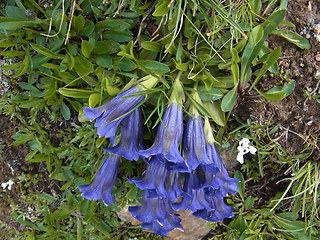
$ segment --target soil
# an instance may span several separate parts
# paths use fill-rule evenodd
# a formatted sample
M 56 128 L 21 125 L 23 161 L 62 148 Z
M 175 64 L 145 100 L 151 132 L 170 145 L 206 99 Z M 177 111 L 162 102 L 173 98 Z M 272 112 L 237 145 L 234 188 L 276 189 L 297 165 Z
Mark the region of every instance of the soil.
M 282 56 L 278 63 L 279 65 L 280 73 L 286 73 L 286 77 L 296 81 L 296 86 L 294 92 L 289 96 L 283 100 L 278 102 L 270 102 L 258 96 L 255 91 L 247 93 L 239 99 L 238 106 L 246 106 L 236 108 L 233 113 L 237 115 L 244 121 L 249 118 L 254 121 L 263 124 L 271 120 L 272 122 L 281 124 L 280 130 L 283 134 L 279 135 L 278 143 L 293 154 L 304 153 L 304 144 L 316 144 L 316 138 L 320 130 L 320 118 L 319 103 L 314 99 L 308 99 L 304 94 L 307 88 L 316 89 L 320 84 L 320 24 L 320 0 L 297 0 L 295 1 L 289 1 L 287 12 L 286 19 L 295 25 L 295 32 L 301 34 L 305 37 L 309 37 L 311 48 L 307 50 L 302 50 L 280 37 L 274 36 L 270 36 L 269 40 L 271 48 L 282 47 Z M 0 115 L 0 127 L 1 131 L 0 142 L 0 183 L 7 182 L 10 178 L 15 182 L 11 191 L 0 188 L 0 239 L 10 239 L 7 234 L 11 231 L 18 231 L 24 229 L 20 224 L 12 220 L 10 212 L 10 205 L 19 204 L 20 192 L 21 188 L 24 188 L 24 181 L 19 180 L 18 177 L 24 174 L 34 173 L 44 167 L 38 164 L 27 164 L 24 159 L 29 150 L 28 145 L 16 146 L 10 146 L 13 140 L 11 136 L 17 132 L 20 123 L 15 119 Z M 275 191 L 283 191 L 283 187 L 275 183 L 280 179 L 275 179 L 271 182 L 266 178 L 256 184 L 247 183 L 247 188 L 252 194 L 261 198 L 262 200 L 261 204 L 274 195 Z M 39 192 L 50 184 L 48 178 L 43 174 L 41 181 L 31 187 L 31 191 Z M 281 81 L 281 77 L 277 76 L 273 77 L 269 76 L 262 80 L 258 87 L 262 89 L 266 83 Z M 316 145 L 316 149 L 312 157 L 316 161 L 320 156 L 319 146 Z M 240 168 L 236 165 L 229 171 L 233 172 L 235 168 Z M 319 36 L 317 41 L 317 33 Z

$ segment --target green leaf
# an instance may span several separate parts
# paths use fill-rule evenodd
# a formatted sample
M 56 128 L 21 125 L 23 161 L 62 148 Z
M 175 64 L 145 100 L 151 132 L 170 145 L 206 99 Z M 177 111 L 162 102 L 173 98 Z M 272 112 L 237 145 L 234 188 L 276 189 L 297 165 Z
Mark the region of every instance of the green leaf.
M 61 210 L 57 210 L 51 214 L 51 217 L 58 220 L 62 220 L 68 218 L 71 214 L 73 211 L 74 210 L 67 208 L 69 207 L 62 207 L 62 209 Z
M 130 28 L 131 26 L 130 24 L 122 20 L 104 20 L 99 22 L 95 25 L 95 29 L 100 30 L 100 29 L 104 30 L 108 29 L 109 30 L 125 30 Z
M 170 0 L 166 0 L 162 1 L 159 1 L 155 7 L 155 10 L 152 15 L 156 17 L 158 16 L 162 16 L 166 15 L 169 11 L 169 7 L 168 6 L 170 2 Z
M 28 70 L 30 62 L 30 55 L 28 54 L 26 54 L 21 66 L 20 67 L 19 69 L 13 77 L 14 78 L 20 77 L 21 76 Z
M 99 93 L 94 93 L 90 95 L 89 100 L 89 107 L 92 108 L 93 108 L 100 102 L 101 98 L 101 94 Z
M 70 120 L 71 114 L 69 107 L 63 102 L 62 101 L 60 108 L 60 112 L 64 118 L 66 120 Z
M 253 211 L 265 217 L 269 217 L 274 215 L 275 213 L 275 212 L 273 209 L 271 212 L 271 208 L 263 208 L 261 209 L 252 209 Z
M 91 74 L 89 73 L 93 72 L 94 68 L 92 63 L 84 57 L 80 55 L 76 57 L 75 58 L 75 64 L 74 68 L 77 73 L 81 76 Z
M 303 240 L 310 240 L 310 239 L 305 233 L 306 225 L 307 224 L 301 221 L 291 221 L 277 216 L 273 218 L 273 221 L 281 228 L 283 228 L 280 230 L 292 236 L 296 239 Z
M 103 39 L 112 40 L 116 41 L 120 43 L 127 42 L 131 41 L 133 37 L 131 36 L 133 35 L 127 32 L 114 30 L 112 31 L 108 31 L 103 33 L 102 36 Z
M 68 97 L 77 98 L 89 98 L 92 93 L 94 93 L 93 91 L 80 89 L 66 88 L 59 88 L 58 91 L 61 95 Z
M 97 41 L 96 44 L 93 49 L 93 53 L 96 54 L 110 54 L 117 53 L 120 49 L 120 44 L 118 42 L 111 40 L 106 40 L 102 41 Z
M 45 101 L 45 99 L 31 99 L 26 101 L 25 101 L 19 104 L 20 107 L 23 108 L 29 108 L 33 107 L 38 104 L 46 102 Z
M 133 60 L 134 59 L 135 59 L 133 52 L 133 41 L 131 41 L 125 46 L 122 45 L 121 47 L 121 51 L 116 54 L 119 56 L 124 56 L 128 58 Z
M 254 197 L 250 196 L 249 196 L 245 199 L 244 203 L 245 209 L 248 210 L 252 209 L 254 205 L 255 199 Z
M 259 14 L 260 11 L 262 6 L 261 0 L 249 0 L 249 4 L 251 9 L 254 13 Z
M 49 57 L 55 59 L 63 59 L 64 57 L 64 55 L 59 54 L 55 53 L 52 51 L 38 44 L 31 43 L 30 45 L 34 50 L 43 55 L 47 57 Z
M 209 90 L 204 86 L 198 86 L 197 90 L 199 95 L 201 99 L 201 100 L 206 101 L 214 101 L 219 99 L 223 97 L 223 93 L 217 88 L 210 88 Z
M 222 111 L 226 112 L 231 111 L 234 105 L 235 105 L 237 94 L 238 89 L 236 85 L 232 90 L 231 90 L 224 96 L 222 100 L 221 107 Z
M 88 20 L 86 20 L 85 24 L 81 31 L 79 33 L 80 35 L 89 36 L 94 30 L 95 25 L 94 24 L 92 21 Z
M 90 57 L 91 53 L 93 49 L 92 45 L 90 44 L 91 43 L 85 40 L 82 40 L 81 45 L 81 51 L 84 57 L 85 56 L 88 60 Z
M 303 49 L 310 49 L 311 47 L 311 46 L 308 40 L 298 34 L 294 32 L 289 30 L 288 30 L 279 29 L 275 30 L 271 33 L 282 37 L 283 37 L 300 48 Z
M 80 33 L 82 29 L 83 29 L 85 25 L 85 21 L 82 15 L 77 15 L 79 16 L 75 17 L 73 22 L 72 23 L 72 27 L 77 31 L 75 32 Z
M 146 60 L 138 62 L 142 65 L 140 66 L 142 66 L 152 73 L 164 74 L 165 73 L 169 72 L 170 70 L 167 65 L 156 61 Z
M 113 63 L 112 58 L 108 55 L 100 55 L 96 56 L 96 63 L 100 66 L 104 68 L 109 68 L 112 64 Z
M 258 91 L 258 93 L 266 99 L 272 101 L 279 101 L 283 99 L 292 93 L 295 87 L 295 82 L 294 80 L 290 80 L 290 82 L 285 84 L 283 87 L 277 86 L 272 88 L 266 92 L 264 93 Z
M 48 155 L 43 154 L 39 153 L 39 154 L 34 155 L 34 157 L 30 159 L 27 160 L 30 162 L 46 162 L 49 157 Z
M 135 63 L 131 60 L 125 57 L 121 58 L 119 62 L 116 63 L 116 64 L 122 71 L 127 72 L 133 71 L 136 67 Z
M 248 74 L 251 65 L 253 61 L 258 55 L 262 47 L 264 42 L 268 35 L 269 34 L 280 24 L 283 19 L 285 15 L 286 10 L 280 10 L 272 13 L 266 21 L 262 24 L 263 30 L 263 35 L 260 40 L 256 43 L 255 43 L 259 38 L 261 30 L 260 31 L 258 26 L 254 28 L 257 33 L 256 35 L 252 35 L 253 41 L 252 39 L 250 44 L 250 41 L 245 48 L 241 59 L 241 70 L 240 79 L 241 85 L 243 88 L 250 79 L 251 74 Z
M 150 41 L 144 41 L 142 42 L 141 43 L 141 47 L 147 50 L 159 52 L 161 51 L 161 44 L 156 42 Z
M 262 77 L 266 72 L 273 64 L 277 62 L 277 61 L 281 55 L 281 47 L 278 47 L 269 53 L 265 63 L 259 72 L 257 76 L 251 86 L 249 90 L 250 91 Z
M 21 133 L 19 132 L 15 134 L 11 137 L 16 141 L 9 145 L 14 145 L 12 146 L 23 144 L 33 139 L 34 139 L 34 135 L 30 133 L 31 134 L 25 133 Z
M 91 86 L 92 86 L 94 87 L 99 85 L 99 84 L 93 77 L 89 76 L 83 76 L 82 78 L 85 82 Z
M 19 29 L 26 26 L 34 26 L 37 24 L 42 24 L 46 22 L 46 20 L 37 19 L 33 20 L 28 20 L 16 18 L 14 18 L 0 17 L 0 29 L 7 30 L 14 30 Z
M 243 217 L 243 215 L 238 215 L 232 220 L 233 221 L 229 223 L 228 227 L 232 228 L 231 229 L 239 231 L 241 235 L 245 230 L 246 230 L 247 226 L 248 225 L 246 220 Z
M 40 199 L 46 200 L 47 201 L 51 203 L 57 200 L 57 198 L 53 196 L 46 193 L 42 193 L 38 195 Z
M 242 200 L 244 201 L 245 185 L 245 184 L 244 178 L 241 172 L 240 171 L 236 171 L 234 175 L 235 178 L 239 179 L 238 186 L 239 194 Z
M 7 17 L 11 18 L 15 18 L 26 19 L 26 16 L 25 11 L 17 7 L 13 6 L 6 6 L 4 12 Z
M 221 126 L 225 126 L 226 124 L 225 114 L 221 109 L 221 103 L 218 99 L 218 101 L 209 102 L 205 102 L 204 101 L 203 106 L 208 113 L 209 113 L 211 118 L 212 118 L 214 122 Z

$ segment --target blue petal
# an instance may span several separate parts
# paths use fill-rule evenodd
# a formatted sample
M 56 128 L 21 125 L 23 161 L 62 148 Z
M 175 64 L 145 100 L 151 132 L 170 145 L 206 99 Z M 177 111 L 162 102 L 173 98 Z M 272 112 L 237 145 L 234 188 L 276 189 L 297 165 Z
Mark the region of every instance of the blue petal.
M 238 179 L 229 177 L 228 173 L 223 163 L 222 163 L 220 167 L 221 167 L 221 171 L 220 172 L 216 174 L 211 172 L 209 168 L 203 167 L 202 168 L 204 172 L 206 181 L 205 180 L 204 187 L 210 187 L 216 189 L 215 193 L 215 197 L 221 198 L 225 197 L 228 193 L 233 194 L 238 192 L 238 188 L 237 184 L 239 180 Z
M 141 95 L 142 96 L 128 97 L 138 92 L 138 86 L 135 87 L 123 92 L 108 102 L 101 106 L 96 108 L 92 108 L 86 107 L 83 109 L 85 114 L 89 119 L 91 121 L 96 120 L 95 126 L 97 127 L 97 132 L 100 138 L 104 136 L 112 141 L 112 144 L 114 144 L 114 136 L 116 132 L 118 126 L 124 118 L 119 118 L 123 115 L 127 113 L 134 108 L 143 100 L 145 96 Z
M 183 231 L 183 228 L 181 224 L 180 225 L 181 219 L 176 215 L 167 215 L 166 219 L 162 220 L 164 221 L 155 220 L 151 222 L 143 222 L 141 225 L 142 228 L 146 230 L 150 230 L 154 232 L 156 235 L 163 236 L 163 237 L 167 236 L 168 232 L 172 231 L 175 228 L 177 228 Z
M 111 204 L 114 200 L 111 193 L 114 183 L 116 179 L 119 165 L 119 156 L 114 155 L 112 156 L 107 156 L 94 179 L 92 183 L 88 185 L 84 185 L 78 186 L 79 190 L 83 193 L 81 196 L 87 199 L 96 201 L 103 198 L 104 203 L 107 205 Z
M 128 160 L 133 160 L 137 161 L 140 155 L 138 151 L 144 149 L 142 141 L 143 141 L 143 131 L 141 111 L 139 107 L 131 113 L 122 120 L 121 127 L 121 141 L 117 146 L 109 148 L 105 148 L 104 150 L 110 153 L 118 155 Z
M 205 188 L 201 188 L 202 184 L 198 170 L 197 170 L 193 173 L 187 173 L 185 177 L 185 180 L 183 189 L 184 191 L 182 200 L 178 203 L 173 203 L 172 206 L 174 210 L 189 210 L 193 212 L 203 209 L 210 209 L 210 204 L 207 200 L 206 195 L 206 190 Z
M 173 102 L 166 110 L 162 118 L 163 124 L 159 124 L 157 134 L 153 145 L 149 149 L 140 151 L 140 154 L 146 157 L 149 157 L 155 155 L 163 155 L 165 159 L 171 162 L 176 163 L 185 163 L 179 151 L 179 145 L 181 141 L 183 132 L 183 114 L 182 109 L 179 108 L 176 102 Z
M 209 211 L 205 209 L 201 210 L 197 210 L 199 211 L 193 213 L 193 215 L 199 218 L 201 218 L 205 220 L 215 222 L 224 220 L 226 218 L 230 218 L 234 217 L 234 214 L 232 213 L 234 209 L 232 206 L 229 206 L 224 203 L 223 199 L 215 198 L 213 198 L 212 201 L 212 208 L 215 210 L 209 210 Z
M 130 205 L 129 210 L 133 217 L 134 217 L 140 221 L 145 222 L 150 222 L 155 220 L 162 221 L 166 218 L 167 214 L 174 215 L 174 212 L 171 206 L 171 202 L 167 199 L 156 197 L 154 198 L 149 196 L 154 192 L 151 190 L 145 190 L 143 191 L 142 200 L 142 205 L 140 206 L 131 206 Z
M 181 220 L 176 213 L 175 215 L 171 206 L 171 202 L 167 199 L 157 197 L 153 198 L 149 196 L 153 191 L 148 190 L 144 190 L 142 198 L 142 205 L 140 206 L 129 207 L 129 210 L 134 217 L 140 221 L 142 221 L 141 227 L 145 229 L 154 231 L 155 234 L 162 236 L 166 236 L 168 232 L 169 232 L 175 228 L 183 229 L 180 223 Z
M 206 148 L 206 142 L 204 130 L 201 118 L 198 114 L 193 118 L 189 116 L 186 126 L 184 134 L 183 141 L 182 155 L 187 164 L 189 172 L 195 170 L 200 164 L 205 165 L 214 165 L 209 159 L 207 155 Z M 177 164 L 172 168 L 175 170 L 181 171 L 181 164 Z
M 161 197 L 165 198 L 169 200 L 177 200 L 177 198 L 181 196 L 182 193 L 180 177 L 178 173 L 175 173 L 170 169 L 172 164 L 168 163 L 161 155 L 156 155 L 151 158 L 145 174 L 143 178 L 139 179 L 127 179 L 131 183 L 135 183 L 137 187 L 143 190 L 155 190 L 155 194 L 151 197 Z

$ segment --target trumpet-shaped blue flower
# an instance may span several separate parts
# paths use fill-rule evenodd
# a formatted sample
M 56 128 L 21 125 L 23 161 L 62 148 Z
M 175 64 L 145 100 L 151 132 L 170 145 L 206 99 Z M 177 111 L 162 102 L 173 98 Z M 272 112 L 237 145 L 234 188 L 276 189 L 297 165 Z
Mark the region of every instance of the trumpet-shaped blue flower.
M 206 195 L 206 189 L 202 187 L 203 185 L 202 181 L 200 177 L 199 172 L 197 169 L 195 172 L 186 174 L 183 189 L 184 191 L 182 200 L 178 203 L 173 203 L 172 206 L 174 210 L 189 210 L 193 212 L 196 212 L 197 210 L 206 209 L 210 209 L 211 211 L 210 204 L 207 200 Z
M 237 183 L 238 183 L 238 179 L 229 177 L 228 173 L 223 163 L 222 163 L 220 172 L 216 174 L 213 174 L 209 168 L 203 167 L 204 174 L 206 179 L 203 187 L 207 187 L 212 188 L 216 190 L 214 196 L 219 198 L 223 198 L 224 197 L 229 193 L 233 194 L 238 192 L 238 188 Z
M 217 163 L 208 158 L 206 146 L 207 144 L 204 132 L 204 130 L 201 118 L 197 113 L 194 118 L 189 117 L 185 130 L 183 140 L 182 155 L 186 163 L 189 168 L 189 172 L 195 170 L 200 164 L 205 166 L 210 165 L 210 167 L 213 171 L 217 172 L 219 171 Z M 183 166 L 184 165 L 178 164 L 172 169 L 180 171 Z
M 144 190 L 142 198 L 142 206 L 137 206 L 129 207 L 129 210 L 134 217 L 140 221 L 142 221 L 141 227 L 145 229 L 154 231 L 158 235 L 162 236 L 166 236 L 168 232 L 174 229 L 174 228 L 178 228 L 183 229 L 180 223 L 180 219 L 177 214 L 175 214 L 171 206 L 171 202 L 167 199 L 158 197 L 151 197 L 154 190 Z
M 177 102 L 174 101 L 166 110 L 162 118 L 163 124 L 159 125 L 157 134 L 153 145 L 149 149 L 140 151 L 140 154 L 146 157 L 149 157 L 155 155 L 163 155 L 166 160 L 175 163 L 185 163 L 179 151 L 179 145 L 181 141 L 183 132 L 183 113 L 181 108 L 179 108 Z
M 162 155 L 156 155 L 151 157 L 150 162 L 148 165 L 146 172 L 143 178 L 139 179 L 127 179 L 131 183 L 135 183 L 137 187 L 143 190 L 155 190 L 155 191 L 152 197 L 161 197 L 165 198 L 169 200 L 177 200 L 177 198 L 181 196 L 182 192 L 179 173 L 174 173 L 170 168 L 172 164 L 168 163 L 163 157 Z
M 163 237 L 167 236 L 168 232 L 169 232 L 176 228 L 181 230 L 182 231 L 184 230 L 181 224 L 180 225 L 181 219 L 176 215 L 166 215 L 166 218 L 162 221 L 155 220 L 151 222 L 143 222 L 141 225 L 142 228 L 146 230 L 150 230 L 154 232 L 156 234 Z
M 113 147 L 103 149 L 106 151 L 113 154 L 116 154 L 128 160 L 133 160 L 137 161 L 140 155 L 138 151 L 143 149 L 143 127 L 142 122 L 141 111 L 139 107 L 131 113 L 122 120 L 121 125 L 121 140 L 119 144 Z
M 96 120 L 95 126 L 97 127 L 97 132 L 100 137 L 104 137 L 109 138 L 112 144 L 114 144 L 115 134 L 119 125 L 124 118 L 119 118 L 123 115 L 127 113 L 139 104 L 145 97 L 144 95 L 128 97 L 135 94 L 139 91 L 138 86 L 134 87 L 121 93 L 108 102 L 103 105 L 99 107 L 95 108 L 84 107 L 84 112 L 90 121 Z
M 91 184 L 78 186 L 79 190 L 83 193 L 81 196 L 87 199 L 96 201 L 103 198 L 103 202 L 107 205 L 110 205 L 114 200 L 111 191 L 117 176 L 118 169 L 119 165 L 119 160 L 120 162 L 119 156 L 115 155 L 108 155 L 104 161 L 93 181 Z
M 205 209 L 199 210 L 193 213 L 193 215 L 199 218 L 201 218 L 207 221 L 210 221 L 215 222 L 224 220 L 226 218 L 231 218 L 234 216 L 233 212 L 234 208 L 225 204 L 223 198 L 210 198 L 211 204 L 211 209 L 213 210 L 209 210 Z

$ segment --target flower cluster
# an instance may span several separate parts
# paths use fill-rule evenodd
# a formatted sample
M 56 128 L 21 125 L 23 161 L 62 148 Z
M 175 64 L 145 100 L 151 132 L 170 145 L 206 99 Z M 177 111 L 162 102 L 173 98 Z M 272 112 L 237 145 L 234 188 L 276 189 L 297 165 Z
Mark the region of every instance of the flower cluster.
M 84 113 L 91 121 L 96 120 L 95 124 L 99 136 L 109 138 L 111 143 L 115 144 L 115 134 L 120 125 L 121 139 L 118 145 L 103 149 L 109 153 L 92 183 L 79 187 L 83 197 L 92 200 L 102 199 L 107 206 L 114 201 L 111 191 L 117 175 L 120 157 L 130 160 L 137 160 L 141 156 L 148 164 L 144 176 L 140 179 L 129 179 L 130 183 L 134 184 L 143 191 L 141 206 L 132 206 L 128 209 L 134 217 L 142 222 L 141 227 L 153 231 L 162 237 L 175 228 L 182 230 L 181 220 L 175 211 L 180 210 L 191 210 L 196 217 L 211 221 L 221 221 L 226 218 L 233 217 L 233 207 L 224 204 L 224 197 L 229 193 L 237 193 L 237 179 L 229 177 L 225 167 L 215 145 L 209 121 L 206 117 L 203 125 L 202 118 L 193 107 L 184 129 L 184 123 L 182 106 L 183 98 L 183 91 L 179 81 L 176 81 L 167 107 L 161 119 L 153 145 L 145 150 L 142 143 L 143 136 L 141 111 L 137 105 L 144 99 L 145 95 L 136 95 L 142 88 L 137 86 L 125 91 L 105 104 L 97 108 L 84 107 Z

